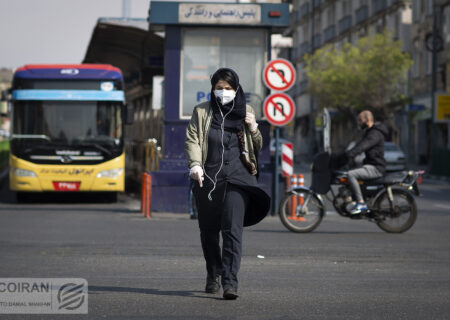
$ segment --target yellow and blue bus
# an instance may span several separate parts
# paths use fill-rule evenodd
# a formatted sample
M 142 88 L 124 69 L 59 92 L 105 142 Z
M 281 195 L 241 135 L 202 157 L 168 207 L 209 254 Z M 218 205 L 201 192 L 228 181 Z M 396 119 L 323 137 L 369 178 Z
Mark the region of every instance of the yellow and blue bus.
M 19 199 L 21 194 L 31 192 L 85 191 L 90 192 L 110 192 L 112 199 L 116 198 L 117 192 L 124 191 L 125 162 L 124 145 L 124 129 L 126 112 L 122 72 L 111 65 L 89 64 L 76 65 L 26 65 L 15 70 L 12 86 L 12 111 L 9 167 L 10 189 L 17 192 Z

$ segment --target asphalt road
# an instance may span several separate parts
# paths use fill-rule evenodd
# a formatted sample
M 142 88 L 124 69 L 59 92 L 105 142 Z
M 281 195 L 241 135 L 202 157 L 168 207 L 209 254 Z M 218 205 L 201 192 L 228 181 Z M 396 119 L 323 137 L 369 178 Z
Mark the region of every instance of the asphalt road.
M 3 191 L 0 196 L 0 277 L 19 277 L 52 278 L 67 277 L 86 278 L 89 286 L 88 315 L 0 315 L 1 319 L 271 319 L 450 319 L 450 184 L 427 183 L 420 186 L 425 196 L 418 199 L 419 215 L 416 224 L 405 234 L 386 234 L 370 222 L 345 219 L 331 213 L 312 234 L 294 234 L 284 228 L 277 217 L 268 217 L 261 224 L 245 229 L 238 301 L 224 301 L 220 295 L 210 295 L 203 293 L 205 273 L 197 223 L 185 214 L 155 214 L 152 219 L 146 219 L 138 212 L 139 202 L 123 195 L 117 204 L 98 203 L 97 199 L 66 199 L 58 197 L 40 203 L 16 204 L 11 202 L 10 194 Z

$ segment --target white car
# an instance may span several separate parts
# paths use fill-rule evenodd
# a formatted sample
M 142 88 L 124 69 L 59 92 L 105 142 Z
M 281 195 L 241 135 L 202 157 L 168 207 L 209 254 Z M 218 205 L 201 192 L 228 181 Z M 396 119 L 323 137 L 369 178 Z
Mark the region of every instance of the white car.
M 406 158 L 404 153 L 395 143 L 391 142 L 385 142 L 384 147 L 384 157 L 386 161 L 386 170 L 389 171 L 398 171 L 405 170 L 406 168 Z

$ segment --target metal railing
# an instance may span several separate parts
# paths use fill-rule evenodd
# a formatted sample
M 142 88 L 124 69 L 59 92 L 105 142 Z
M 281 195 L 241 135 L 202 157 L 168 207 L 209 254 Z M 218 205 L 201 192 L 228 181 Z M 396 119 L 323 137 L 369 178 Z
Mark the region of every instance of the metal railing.
M 313 49 L 315 49 L 321 46 L 322 44 L 322 38 L 320 33 L 313 35 Z
M 161 147 L 157 145 L 157 140 L 153 138 L 152 139 L 148 139 L 145 144 L 145 171 L 158 171 L 159 169 L 159 160 L 161 156 Z

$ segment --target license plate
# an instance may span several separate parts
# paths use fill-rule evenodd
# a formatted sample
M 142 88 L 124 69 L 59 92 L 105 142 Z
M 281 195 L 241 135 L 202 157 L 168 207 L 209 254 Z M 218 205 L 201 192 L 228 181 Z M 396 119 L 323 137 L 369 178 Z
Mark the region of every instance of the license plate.
M 80 186 L 80 182 L 71 182 L 57 181 L 53 181 L 54 190 L 57 191 L 78 191 Z

